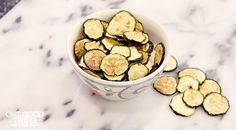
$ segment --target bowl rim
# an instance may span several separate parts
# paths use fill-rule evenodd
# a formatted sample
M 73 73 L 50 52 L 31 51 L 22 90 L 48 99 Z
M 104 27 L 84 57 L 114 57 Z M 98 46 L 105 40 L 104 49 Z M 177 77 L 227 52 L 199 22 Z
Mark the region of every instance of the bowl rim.
M 91 80 L 98 83 L 106 85 L 119 87 L 132 86 L 132 85 L 141 83 L 152 79 L 157 75 L 162 72 L 166 64 L 167 64 L 171 54 L 169 53 L 171 52 L 170 41 L 166 31 L 164 29 L 162 25 L 154 19 L 132 10 L 128 9 L 105 9 L 107 10 L 103 10 L 95 12 L 79 20 L 73 27 L 72 31 L 69 35 L 69 37 L 67 40 L 67 51 L 69 58 L 70 62 L 71 62 L 74 69 L 81 75 L 85 77 L 86 79 Z M 132 15 L 133 13 L 135 17 L 137 14 L 139 18 L 140 17 L 147 19 L 153 23 L 157 26 L 165 37 L 166 42 L 164 44 L 165 50 L 165 54 L 163 62 L 161 64 L 155 71 L 148 75 L 142 78 L 136 80 L 130 81 L 121 81 L 123 82 L 115 81 L 111 81 L 98 78 L 92 76 L 88 74 L 79 67 L 76 62 L 73 55 L 74 55 L 73 50 L 74 42 L 75 32 L 78 32 L 78 27 L 80 27 L 86 19 L 91 18 L 94 16 L 98 16 L 102 14 L 104 14 L 108 12 L 111 13 L 111 12 L 115 14 L 116 13 L 121 10 L 125 10 L 131 12 Z

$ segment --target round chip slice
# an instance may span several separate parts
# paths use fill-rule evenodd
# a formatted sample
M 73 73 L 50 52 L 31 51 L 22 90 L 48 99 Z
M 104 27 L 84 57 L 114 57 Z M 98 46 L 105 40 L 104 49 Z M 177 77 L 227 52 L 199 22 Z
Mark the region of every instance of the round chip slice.
M 161 64 L 164 58 L 165 52 L 164 45 L 161 43 L 160 43 L 156 45 L 154 49 L 155 53 L 154 64 L 156 64 L 158 66 Z
M 142 64 L 146 64 L 148 62 L 149 58 L 149 54 L 147 52 L 141 51 L 140 52 L 142 53 L 142 57 L 141 62 Z
M 179 80 L 179 82 L 177 86 L 177 90 L 180 92 L 184 92 L 186 90 L 190 88 L 192 88 L 196 90 L 200 89 L 199 88 L 199 82 L 190 76 L 183 76 L 185 77 L 181 77 Z
M 146 37 L 147 36 L 143 34 L 145 33 L 133 31 L 128 31 L 130 32 L 126 32 L 123 34 L 125 38 L 129 41 L 139 42 L 140 43 L 145 41 Z
M 106 53 L 107 51 L 104 47 L 100 42 L 101 41 L 93 41 L 89 42 L 86 42 L 84 46 L 85 50 L 88 50 L 86 51 L 91 50 L 97 49 L 101 50 Z
M 177 82 L 175 78 L 170 76 L 163 76 L 159 78 L 154 82 L 153 88 L 157 91 L 164 95 L 173 95 L 176 91 Z
M 177 61 L 175 57 L 173 56 L 171 56 L 167 64 L 164 69 L 164 72 L 169 72 L 175 70 L 177 67 Z
M 185 91 L 184 90 L 183 96 L 183 100 L 187 106 L 188 105 L 190 107 L 196 107 L 201 105 L 204 99 L 204 96 L 197 90 L 193 89 L 189 89 Z
M 123 55 L 117 54 L 110 54 L 106 56 L 102 59 L 101 65 L 100 67 L 102 71 L 106 73 L 107 75 L 112 76 L 118 76 L 124 73 L 128 68 L 129 63 L 127 59 Z
M 124 32 L 134 31 L 135 27 L 136 21 L 134 17 L 135 16 L 133 16 L 128 12 L 123 10 L 114 15 L 109 24 L 107 28 L 107 33 L 111 34 L 109 35 L 122 36 Z
M 169 105 L 170 107 L 173 111 L 175 113 L 178 115 L 185 116 L 190 116 L 194 114 L 195 110 L 195 108 L 188 107 L 183 101 L 182 99 L 183 95 L 182 93 L 175 95 L 171 100 Z
M 218 93 L 214 92 L 209 94 L 205 97 L 203 104 L 203 107 L 206 112 L 210 115 L 216 116 L 217 115 L 225 114 L 228 110 L 230 107 L 229 103 L 226 97 L 225 97 Z
M 122 44 L 114 39 L 106 37 L 102 39 L 101 42 L 105 47 L 106 49 L 111 50 L 113 46 L 117 46 L 122 45 Z
M 187 68 L 179 72 L 178 73 L 178 77 L 180 78 L 184 76 L 190 76 L 199 81 L 200 84 L 202 84 L 206 78 L 206 74 L 201 70 L 197 68 Z
M 200 85 L 200 89 L 199 90 L 204 96 L 204 97 L 208 94 L 212 92 L 222 93 L 221 92 L 221 88 L 219 84 L 215 81 L 210 79 L 208 79 L 204 81 L 202 85 Z
M 149 71 L 147 67 L 144 65 L 140 63 L 135 63 L 137 64 L 133 64 L 128 71 L 128 79 L 131 80 L 136 80 L 146 76 L 147 75 Z
M 95 40 L 99 40 L 101 37 L 102 39 L 102 37 L 104 33 L 104 29 L 103 24 L 99 21 L 101 20 L 93 19 L 89 19 L 85 21 L 83 25 L 84 29 L 84 34 L 91 39 Z
M 86 42 L 90 42 L 90 40 L 86 38 L 79 40 L 75 43 L 74 48 L 74 53 L 78 60 L 79 59 L 80 61 L 80 58 L 84 55 L 86 51 L 84 47 L 84 46 Z
M 129 57 L 131 54 L 129 47 L 125 46 L 113 46 L 110 52 L 110 54 L 120 54 L 126 57 Z
M 104 57 L 107 55 L 102 51 L 100 50 L 90 50 L 86 52 L 84 56 L 84 62 L 88 68 L 92 69 L 90 70 L 94 70 L 96 71 L 100 70 L 100 65 L 103 58 Z
M 143 32 L 144 30 L 142 23 L 140 21 L 136 20 L 135 29 L 135 31 L 139 32 Z

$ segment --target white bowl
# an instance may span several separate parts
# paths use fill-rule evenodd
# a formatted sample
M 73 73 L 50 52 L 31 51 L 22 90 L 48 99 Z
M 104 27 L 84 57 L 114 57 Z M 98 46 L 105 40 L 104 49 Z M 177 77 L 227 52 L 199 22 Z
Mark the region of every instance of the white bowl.
M 163 28 L 159 23 L 154 20 L 150 18 L 140 14 L 133 11 L 131 11 L 127 10 L 132 14 L 142 23 L 144 27 L 144 31 L 149 35 L 151 41 L 155 44 L 161 42 L 162 42 L 165 48 L 165 54 L 164 59 L 162 63 L 159 68 L 152 73 L 143 78 L 137 80 L 131 81 L 124 81 L 120 82 L 103 80 L 103 79 L 96 78 L 90 75 L 85 72 L 77 65 L 73 51 L 73 47 L 76 41 L 82 37 L 82 32 L 83 28 L 82 26 L 85 20 L 89 18 L 95 18 L 109 21 L 113 15 L 117 13 L 121 9 L 108 9 L 110 10 L 105 10 L 94 13 L 84 18 L 78 22 L 74 28 L 73 32 L 70 35 L 68 40 L 67 49 L 69 57 L 74 69 L 80 78 L 94 93 L 103 97 L 106 99 L 113 100 L 125 100 L 133 97 L 143 91 L 147 87 L 152 86 L 152 84 L 157 77 L 160 76 L 170 57 L 170 51 L 169 40 L 166 33 Z

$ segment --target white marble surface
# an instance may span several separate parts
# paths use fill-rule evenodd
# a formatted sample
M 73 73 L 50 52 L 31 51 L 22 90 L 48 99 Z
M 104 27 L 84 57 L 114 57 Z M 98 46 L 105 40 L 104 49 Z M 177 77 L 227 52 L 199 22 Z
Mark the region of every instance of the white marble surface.
M 12 10 L 0 20 L 0 129 L 3 130 L 53 130 L 131 130 L 208 130 L 236 130 L 236 88 L 235 84 L 236 70 L 236 0 L 180 0 L 176 1 L 170 0 L 146 0 L 144 1 L 132 0 L 23 0 Z M 169 108 L 168 104 L 171 98 L 161 95 L 150 88 L 141 95 L 134 99 L 124 102 L 110 102 L 93 95 L 88 88 L 84 87 L 80 80 L 73 71 L 72 67 L 67 58 L 66 47 L 66 40 L 74 24 L 83 17 L 93 12 L 110 8 L 129 8 L 154 18 L 164 25 L 172 41 L 173 53 L 178 59 L 180 66 L 179 68 L 190 66 L 198 67 L 208 72 L 208 77 L 219 80 L 223 90 L 223 94 L 228 97 L 231 104 L 231 108 L 226 115 L 217 117 L 208 116 L 200 107 L 192 117 L 185 118 L 175 115 Z M 32 127 L 12 126 L 12 120 L 4 115 L 8 111 L 17 111 L 43 111 L 46 115 L 38 121 L 38 126 Z

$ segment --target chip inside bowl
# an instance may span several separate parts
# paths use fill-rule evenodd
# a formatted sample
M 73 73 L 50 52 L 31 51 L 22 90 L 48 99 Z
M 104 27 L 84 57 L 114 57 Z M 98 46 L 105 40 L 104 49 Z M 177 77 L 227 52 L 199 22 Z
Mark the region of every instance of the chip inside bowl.
M 83 24 L 83 29 L 84 37 L 76 42 L 74 46 L 74 53 L 79 67 L 81 67 L 85 72 L 85 69 L 87 73 L 91 71 L 95 77 L 105 79 L 103 80 L 118 81 L 126 81 L 127 79 L 130 81 L 136 80 L 144 77 L 148 75 L 157 69 L 161 65 L 164 58 L 165 50 L 165 46 L 161 43 L 154 43 L 149 39 L 152 39 L 146 31 L 145 33 L 145 26 L 143 26 L 142 22 L 129 12 L 125 10 L 122 10 L 113 15 L 109 21 L 106 21 L 102 19 L 92 18 L 87 19 Z

